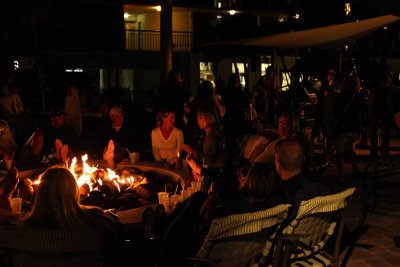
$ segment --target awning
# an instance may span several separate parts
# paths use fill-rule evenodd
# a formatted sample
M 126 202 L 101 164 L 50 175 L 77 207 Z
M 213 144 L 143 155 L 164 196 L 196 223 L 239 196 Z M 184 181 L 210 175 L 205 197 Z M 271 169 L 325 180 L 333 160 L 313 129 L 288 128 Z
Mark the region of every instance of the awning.
M 327 48 L 335 48 L 343 46 L 385 26 L 400 20 L 400 17 L 392 15 L 387 15 L 379 17 L 336 25 L 305 30 L 301 31 L 285 33 L 254 38 L 244 39 L 206 44 L 209 45 L 224 45 L 247 46 L 267 47 L 278 48 L 306 48 L 310 47 Z

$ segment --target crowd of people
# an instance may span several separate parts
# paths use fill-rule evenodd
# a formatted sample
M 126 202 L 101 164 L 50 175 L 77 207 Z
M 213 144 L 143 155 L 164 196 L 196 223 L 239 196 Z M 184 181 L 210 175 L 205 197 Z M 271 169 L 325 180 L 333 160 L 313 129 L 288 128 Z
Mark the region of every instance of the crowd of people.
M 309 138 L 302 127 L 301 114 L 295 107 L 283 104 L 288 102 L 274 83 L 273 69 L 269 68 L 252 92 L 246 92 L 241 86 L 238 74 L 232 74 L 226 87 L 218 92 L 210 81 L 202 81 L 193 100 L 189 101 L 182 86 L 182 75 L 175 70 L 171 71 L 168 82 L 160 88 L 160 100 L 154 127 L 148 134 L 151 141 L 151 147 L 145 147 L 139 132 L 124 124 L 124 110 L 116 105 L 109 110 L 109 125 L 101 130 L 102 139 L 98 145 L 99 154 L 110 168 L 116 168 L 118 163 L 134 151 L 144 153 L 150 149 L 154 161 L 171 164 L 183 156 L 192 172 L 193 179 L 202 183 L 202 191 L 194 194 L 163 220 L 162 230 L 152 229 L 145 231 L 152 236 L 163 236 L 168 245 L 164 263 L 176 266 L 185 254 L 193 256 L 198 249 L 213 219 L 239 213 L 261 210 L 281 203 L 292 204 L 288 218 L 295 215 L 300 201 L 332 193 L 331 189 L 312 181 L 316 164 L 313 151 L 313 136 Z M 324 138 L 324 164 L 335 161 L 339 180 L 343 180 L 343 167 L 347 158 L 351 161 L 355 173 L 360 172 L 355 160 L 354 145 L 361 133 L 366 96 L 371 96 L 369 105 L 374 112 L 370 113 L 372 134 L 380 130 L 382 141 L 380 152 L 384 158 L 388 158 L 391 123 L 395 109 L 391 100 L 397 89 L 386 72 L 371 94 L 365 93 L 370 88 L 363 88 L 360 78 L 354 74 L 343 75 L 330 71 L 326 83 L 319 93 L 319 118 L 315 122 L 320 128 Z M 17 142 L 21 136 L 18 131 L 11 132 L 9 124 L 15 129 L 16 124 L 4 110 L 4 120 L 0 120 L 0 156 L 12 164 L 3 167 L 8 169 L 7 175 L 0 181 L 0 223 L 6 223 L 15 220 L 10 212 L 10 200 L 18 185 L 18 171 L 14 166 L 37 166 L 42 163 L 64 163 L 78 151 L 82 151 L 84 144 L 77 142 L 82 132 L 82 116 L 79 104 L 79 89 L 70 86 L 65 102 L 65 109 L 51 110 L 49 125 L 35 130 L 24 142 Z M 51 167 L 42 174 L 30 216 L 21 223 L 21 227 L 67 230 L 88 230 L 101 229 L 108 233 L 112 244 L 123 243 L 123 237 L 120 233 L 119 223 L 98 208 L 86 207 L 80 204 L 79 191 L 73 174 L 64 167 Z M 256 117 L 261 119 L 267 128 L 275 132 L 251 161 L 243 159 L 240 145 L 245 135 L 254 134 L 253 121 Z M 378 157 L 377 136 L 371 134 L 371 159 Z M 144 221 L 145 228 L 155 227 L 149 210 Z M 10 84 L 2 90 L 9 93 Z M 24 109 L 18 108 L 17 113 Z

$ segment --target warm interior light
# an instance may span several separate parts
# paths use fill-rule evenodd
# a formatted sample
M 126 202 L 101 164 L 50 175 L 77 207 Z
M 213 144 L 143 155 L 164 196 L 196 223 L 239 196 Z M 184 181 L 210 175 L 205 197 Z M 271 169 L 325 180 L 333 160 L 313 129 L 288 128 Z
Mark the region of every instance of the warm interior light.
M 298 14 L 296 14 L 294 15 L 293 16 L 294 19 L 299 19 L 300 17 L 300 15 Z
M 232 15 L 234 15 L 238 12 L 235 10 L 229 10 L 229 14 Z
M 162 6 L 157 6 L 155 7 L 156 11 L 160 12 L 162 10 L 161 7 Z
M 124 19 L 126 19 L 130 16 L 129 15 L 126 11 L 124 14 Z
M 220 15 L 215 16 L 218 18 L 216 19 L 221 19 L 223 17 Z
M 219 1 L 217 5 L 219 9 L 220 8 L 222 7 L 222 3 L 220 2 Z
M 345 15 L 348 16 L 350 15 L 351 11 L 351 4 L 349 3 L 345 3 Z

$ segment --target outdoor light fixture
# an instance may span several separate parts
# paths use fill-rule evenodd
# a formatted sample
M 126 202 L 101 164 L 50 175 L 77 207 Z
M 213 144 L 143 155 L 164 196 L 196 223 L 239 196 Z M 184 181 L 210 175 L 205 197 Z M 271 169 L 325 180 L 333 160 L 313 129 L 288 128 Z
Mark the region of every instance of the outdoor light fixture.
M 221 19 L 223 17 L 220 15 L 215 16 L 218 18 L 216 19 Z
M 238 12 L 235 10 L 230 10 L 228 11 L 230 15 L 234 15 Z
M 161 12 L 162 8 L 161 10 L 161 6 L 157 6 L 155 7 L 156 11 Z
M 129 15 L 126 11 L 124 14 L 124 19 L 126 19 L 130 16 Z
M 344 12 L 345 10 L 345 15 L 348 16 L 350 15 L 351 11 L 351 4 L 349 3 L 345 3 L 345 8 Z
M 222 7 L 222 3 L 220 2 L 218 2 L 217 5 L 218 8 L 221 8 Z

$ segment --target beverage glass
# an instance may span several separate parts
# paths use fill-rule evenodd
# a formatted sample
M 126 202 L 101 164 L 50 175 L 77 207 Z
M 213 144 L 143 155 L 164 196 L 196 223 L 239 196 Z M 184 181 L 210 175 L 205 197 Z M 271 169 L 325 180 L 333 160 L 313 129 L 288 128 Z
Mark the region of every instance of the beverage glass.
M 19 215 L 21 214 L 22 204 L 22 198 L 12 198 L 10 202 L 11 206 L 11 210 L 13 215 Z
M 130 164 L 135 164 L 138 160 L 139 162 L 139 152 L 131 152 L 133 153 L 129 153 L 129 158 Z
M 169 193 L 167 192 L 158 192 L 158 196 L 159 204 L 161 204 L 165 206 L 166 208 L 166 201 L 167 201 L 169 197 Z

